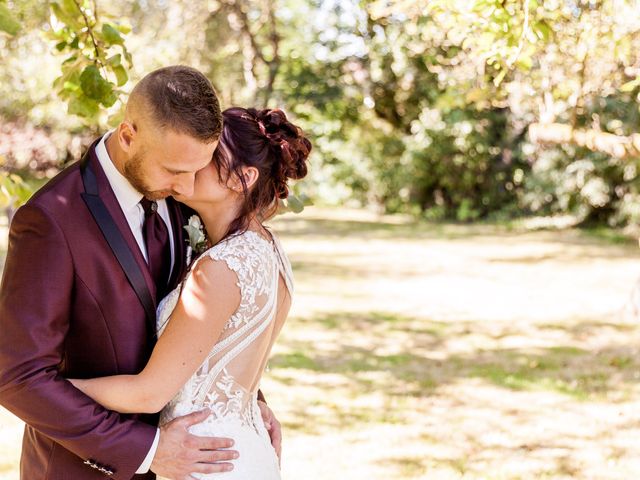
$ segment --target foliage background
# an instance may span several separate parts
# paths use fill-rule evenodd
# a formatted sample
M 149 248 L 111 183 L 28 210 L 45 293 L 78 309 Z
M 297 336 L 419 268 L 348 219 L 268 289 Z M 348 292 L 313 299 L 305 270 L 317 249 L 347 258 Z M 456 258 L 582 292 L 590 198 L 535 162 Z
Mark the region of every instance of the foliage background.
M 73 159 L 92 137 L 117 122 L 125 96 L 137 79 L 154 68 L 182 62 L 200 68 L 213 82 L 226 105 L 282 106 L 311 134 L 315 148 L 313 175 L 300 188 L 322 203 L 373 205 L 387 212 L 404 212 L 432 219 L 452 218 L 462 221 L 530 215 L 568 215 L 575 224 L 635 225 L 640 214 L 640 193 L 638 189 L 640 62 L 640 9 L 636 0 L 435 0 L 431 1 L 281 0 L 210 0 L 198 2 L 155 0 L 60 0 L 56 1 L 0 0 L 0 54 L 0 149 L 5 171 L 32 177 L 48 176 Z

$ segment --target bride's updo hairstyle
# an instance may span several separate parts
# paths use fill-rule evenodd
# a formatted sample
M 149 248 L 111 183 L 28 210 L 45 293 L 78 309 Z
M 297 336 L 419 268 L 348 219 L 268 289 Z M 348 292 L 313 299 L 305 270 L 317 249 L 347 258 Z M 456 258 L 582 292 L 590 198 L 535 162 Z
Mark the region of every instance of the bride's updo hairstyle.
M 225 184 L 233 174 L 240 179 L 243 191 L 244 201 L 240 214 L 231 224 L 226 236 L 245 230 L 249 226 L 250 217 L 255 213 L 261 221 L 274 215 L 278 207 L 278 199 L 286 199 L 289 193 L 288 180 L 300 180 L 307 175 L 307 159 L 311 150 L 311 144 L 300 128 L 288 121 L 284 111 L 277 109 L 265 109 L 261 110 L 233 107 L 222 112 L 223 126 L 219 144 L 212 157 L 220 178 Z M 256 167 L 259 173 L 258 179 L 249 189 L 246 184 L 241 169 L 243 167 Z

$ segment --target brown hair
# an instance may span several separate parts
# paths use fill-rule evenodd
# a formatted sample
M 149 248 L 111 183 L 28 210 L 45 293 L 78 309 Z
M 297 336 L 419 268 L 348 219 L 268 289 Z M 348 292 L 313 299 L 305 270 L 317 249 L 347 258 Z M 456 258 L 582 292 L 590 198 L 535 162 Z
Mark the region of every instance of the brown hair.
M 131 101 L 142 99 L 152 118 L 162 128 L 167 127 L 177 132 L 187 134 L 206 143 L 213 142 L 219 138 L 222 128 L 222 118 L 220 106 L 215 90 L 211 83 L 202 73 L 195 69 L 187 66 L 178 65 L 158 69 L 146 75 L 136 86 L 131 94 Z
M 307 173 L 307 159 L 311 150 L 311 144 L 300 128 L 289 122 L 284 112 L 278 109 L 267 109 L 261 110 L 232 107 L 223 112 L 223 128 L 219 144 L 214 153 L 213 160 L 221 180 L 226 181 L 234 173 L 242 183 L 244 201 L 240 214 L 231 224 L 225 237 L 247 228 L 251 214 L 258 213 L 262 219 L 270 218 L 278 208 L 278 199 L 286 199 L 289 192 L 288 179 L 302 179 Z M 260 172 L 256 183 L 248 190 L 241 171 L 242 166 L 253 166 Z

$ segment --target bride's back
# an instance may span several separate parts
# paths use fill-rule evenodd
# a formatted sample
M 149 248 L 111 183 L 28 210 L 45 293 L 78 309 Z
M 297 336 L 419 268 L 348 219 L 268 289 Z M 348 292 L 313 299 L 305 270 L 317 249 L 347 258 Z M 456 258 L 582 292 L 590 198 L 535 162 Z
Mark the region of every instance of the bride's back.
M 232 419 L 257 430 L 255 404 L 259 383 L 272 347 L 284 323 L 290 307 L 293 284 L 291 266 L 276 237 L 271 241 L 253 231 L 247 231 L 224 240 L 207 251 L 195 262 L 210 261 L 224 262 L 229 269 L 235 272 L 240 293 L 240 303 L 234 314 L 228 319 L 218 340 L 207 358 L 180 391 L 162 412 L 161 424 L 176 417 L 207 407 L 212 411 L 212 420 Z M 160 305 L 158 318 L 160 335 L 177 301 L 175 291 Z

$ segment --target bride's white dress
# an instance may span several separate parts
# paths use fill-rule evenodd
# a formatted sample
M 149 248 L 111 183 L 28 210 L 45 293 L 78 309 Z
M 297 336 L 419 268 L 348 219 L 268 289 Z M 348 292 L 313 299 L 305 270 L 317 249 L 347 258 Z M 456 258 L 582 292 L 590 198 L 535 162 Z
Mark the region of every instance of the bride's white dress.
M 277 321 L 276 315 L 279 279 L 281 275 L 291 295 L 293 288 L 291 266 L 275 235 L 271 243 L 252 230 L 232 237 L 212 247 L 197 259 L 196 263 L 206 258 L 225 262 L 229 269 L 236 273 L 242 301 L 235 313 L 229 318 L 219 339 L 203 363 L 161 413 L 160 424 L 207 407 L 212 413 L 205 422 L 191 427 L 191 433 L 203 436 L 229 437 L 235 440 L 234 449 L 239 452 L 239 458 L 233 461 L 234 471 L 208 475 L 194 474 L 197 478 L 209 479 L 277 480 L 281 478 L 277 458 L 264 425 L 257 402 L 259 383 L 274 341 L 282 326 L 283 320 Z M 158 310 L 158 334 L 161 335 L 177 303 L 180 293 L 180 286 L 161 301 Z

